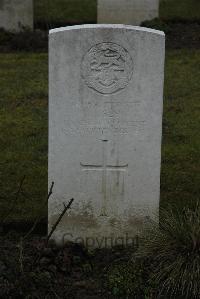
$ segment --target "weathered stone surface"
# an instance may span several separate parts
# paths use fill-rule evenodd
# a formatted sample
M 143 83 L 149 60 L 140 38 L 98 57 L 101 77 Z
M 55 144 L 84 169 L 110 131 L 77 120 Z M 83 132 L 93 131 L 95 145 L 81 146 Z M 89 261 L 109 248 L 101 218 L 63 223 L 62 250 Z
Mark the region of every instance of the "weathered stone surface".
M 54 180 L 55 186 L 49 202 L 49 231 L 63 210 L 63 204 L 73 197 L 75 200 L 70 211 L 66 214 L 54 232 L 53 237 L 58 244 L 68 240 L 79 242 L 83 240 L 87 246 L 94 246 L 101 247 L 130 242 L 136 243 L 134 238 L 140 230 L 148 217 L 154 218 L 159 206 L 161 143 L 164 62 L 165 40 L 163 32 L 140 27 L 120 25 L 83 25 L 50 30 L 49 63 L 49 187 Z
M 33 29 L 33 1 L 31 0 L 0 0 L 0 28 L 4 28 L 6 30 L 14 32 L 18 32 L 23 30 L 25 28 Z
M 98 23 L 111 24 L 121 24 L 140 25 L 144 21 L 153 19 L 159 16 L 159 0 L 98 0 Z

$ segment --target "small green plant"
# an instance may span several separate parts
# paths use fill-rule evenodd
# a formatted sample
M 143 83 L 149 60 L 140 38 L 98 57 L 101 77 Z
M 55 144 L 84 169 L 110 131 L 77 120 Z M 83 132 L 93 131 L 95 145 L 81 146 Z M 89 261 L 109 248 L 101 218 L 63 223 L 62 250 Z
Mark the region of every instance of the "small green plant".
M 155 298 L 154 294 L 154 290 L 151 285 L 149 280 L 149 276 L 148 265 L 144 259 L 134 259 L 131 261 L 125 262 L 114 265 L 109 269 L 108 274 L 108 287 L 116 298 L 136 298 L 140 299 L 142 298 L 146 299 Z
M 147 233 L 142 241 L 142 247 L 139 256 L 145 258 L 149 258 L 151 261 L 152 274 L 150 280 L 159 286 L 159 293 L 166 296 L 169 298 L 200 298 L 200 290 L 199 286 L 200 276 L 200 204 L 194 209 L 186 209 L 182 212 L 177 212 L 173 210 L 161 211 L 160 222 L 160 227 L 152 225 L 152 227 L 148 229 Z

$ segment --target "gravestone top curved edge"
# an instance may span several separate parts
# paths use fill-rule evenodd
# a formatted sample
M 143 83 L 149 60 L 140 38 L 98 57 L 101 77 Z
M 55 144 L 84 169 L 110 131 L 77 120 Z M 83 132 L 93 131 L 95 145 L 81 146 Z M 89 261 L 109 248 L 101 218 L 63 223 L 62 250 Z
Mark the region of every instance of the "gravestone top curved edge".
M 149 33 L 156 34 L 161 36 L 165 36 L 165 33 L 162 31 L 144 27 L 128 25 L 120 24 L 86 24 L 82 25 L 79 25 L 69 26 L 51 29 L 48 34 L 52 34 L 60 32 L 84 29 L 119 29 L 132 30 Z

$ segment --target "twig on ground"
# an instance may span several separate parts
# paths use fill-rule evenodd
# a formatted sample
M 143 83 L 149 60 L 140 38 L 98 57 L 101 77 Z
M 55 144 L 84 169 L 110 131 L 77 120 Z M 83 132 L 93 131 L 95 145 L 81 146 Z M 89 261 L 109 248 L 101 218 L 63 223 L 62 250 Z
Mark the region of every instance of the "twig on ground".
M 10 215 L 14 208 L 21 192 L 22 191 L 22 187 L 25 180 L 25 175 L 24 175 L 21 180 L 19 186 L 18 190 L 17 190 L 15 198 L 14 197 L 13 202 L 8 212 L 5 216 L 2 222 L 4 225 L 6 221 Z
M 23 237 L 20 238 L 19 249 L 19 257 L 20 271 L 22 274 L 24 272 L 23 261 Z
M 70 209 L 71 206 L 74 200 L 73 197 L 69 202 L 67 206 L 66 207 L 64 203 L 64 209 L 54 225 L 53 226 L 47 238 L 47 242 L 48 244 L 49 240 L 51 237 L 53 233 L 62 219 L 68 209 Z
M 56 298 L 61 299 L 60 295 L 59 297 L 58 295 L 54 290 L 51 284 L 51 290 L 53 294 L 54 294 Z
M 31 228 L 23 238 L 24 239 L 26 239 L 34 230 L 38 223 L 40 219 L 40 217 L 38 217 L 35 221 L 32 227 Z M 53 192 L 54 182 L 52 182 L 47 198 L 45 201 L 44 205 L 46 205 L 46 204 L 51 196 Z

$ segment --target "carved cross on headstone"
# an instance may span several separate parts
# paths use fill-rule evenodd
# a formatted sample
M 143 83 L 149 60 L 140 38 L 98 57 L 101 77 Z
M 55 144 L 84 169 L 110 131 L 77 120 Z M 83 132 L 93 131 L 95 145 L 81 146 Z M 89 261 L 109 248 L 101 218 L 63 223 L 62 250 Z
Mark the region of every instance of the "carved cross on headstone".
M 102 188 L 103 198 L 102 203 L 101 212 L 100 216 L 107 216 L 106 212 L 107 208 L 107 173 L 111 171 L 119 172 L 123 172 L 127 170 L 128 166 L 128 164 L 120 165 L 112 165 L 108 164 L 107 159 L 107 144 L 108 140 L 102 140 L 103 144 L 103 148 L 102 161 L 103 161 L 101 165 L 97 165 L 87 164 L 80 163 L 83 171 L 101 171 L 102 173 Z

